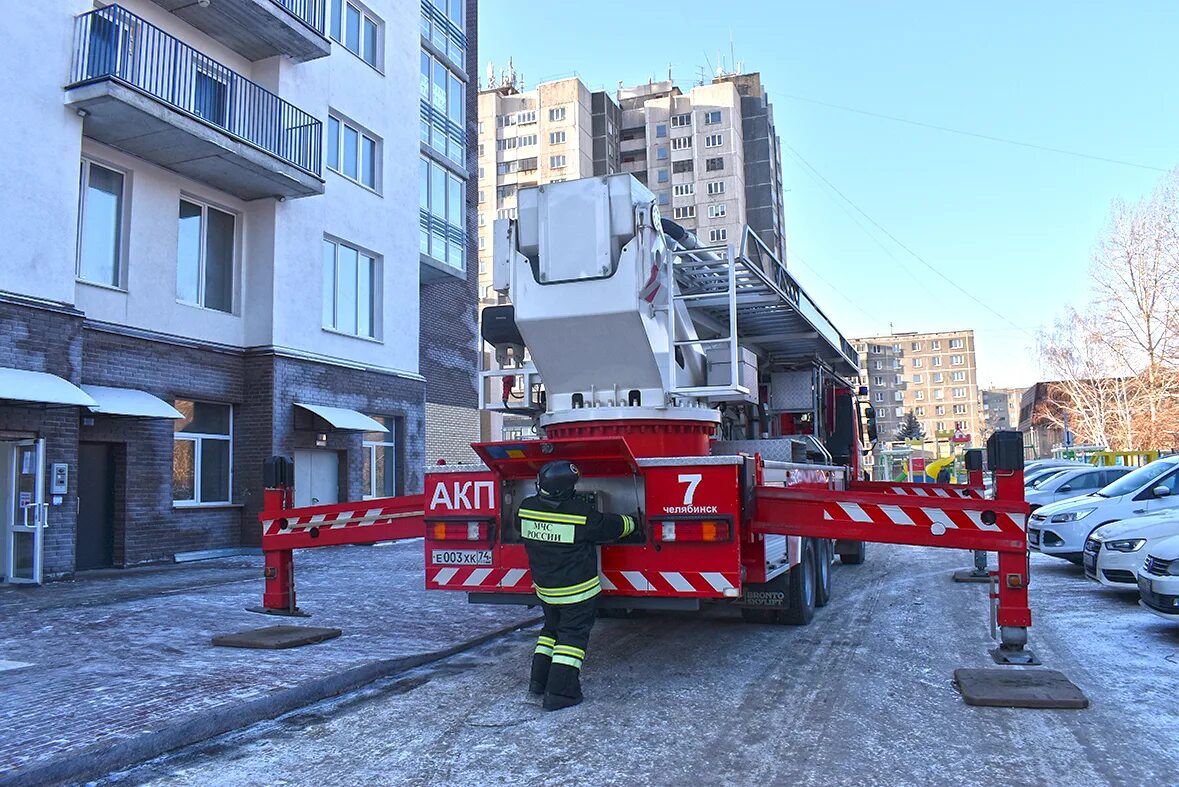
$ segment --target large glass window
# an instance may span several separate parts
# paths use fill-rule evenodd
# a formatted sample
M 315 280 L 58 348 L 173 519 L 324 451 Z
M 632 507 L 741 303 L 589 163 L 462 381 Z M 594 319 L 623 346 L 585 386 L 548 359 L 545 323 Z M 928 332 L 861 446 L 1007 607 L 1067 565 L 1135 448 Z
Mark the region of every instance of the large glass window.
M 421 30 L 423 38 L 431 41 L 453 62 L 460 65 L 464 63 L 466 43 L 463 0 L 421 0 Z
M 460 164 L 465 161 L 465 85 L 444 63 L 423 50 L 421 54 L 420 92 L 421 102 L 421 141 L 430 145 L 441 154 Z
M 124 175 L 83 159 L 81 166 L 81 191 L 79 247 L 76 273 L 79 278 L 89 282 L 118 287 L 121 283 L 122 236 Z
M 196 504 L 229 503 L 231 494 L 232 434 L 232 405 L 182 400 L 176 400 L 173 405 L 185 418 L 175 421 L 173 459 L 173 500 L 177 503 Z
M 380 264 L 378 258 L 338 241 L 325 238 L 323 249 L 323 327 L 356 336 L 378 338 L 380 279 Z
M 344 0 L 332 0 L 332 16 L 329 27 L 331 37 L 357 56 L 376 68 L 381 68 L 381 43 L 383 36 L 383 22 L 367 9 L 358 4 Z
M 177 274 L 177 297 L 180 301 L 226 312 L 233 312 L 234 264 L 236 241 L 236 216 L 208 205 L 181 198 L 179 205 L 178 221 Z
M 374 419 L 386 427 L 389 432 L 365 432 L 363 438 L 363 456 L 364 460 L 362 482 L 363 495 L 365 499 L 396 496 L 397 492 L 397 483 L 396 418 L 375 416 Z
M 419 189 L 420 211 L 420 246 L 422 253 L 458 269 L 464 268 L 466 235 L 465 222 L 465 182 L 438 163 L 422 158 L 420 165 Z
M 379 154 L 380 146 L 379 141 L 373 136 L 336 117 L 328 115 L 327 162 L 329 169 L 369 188 L 376 190 L 378 181 Z

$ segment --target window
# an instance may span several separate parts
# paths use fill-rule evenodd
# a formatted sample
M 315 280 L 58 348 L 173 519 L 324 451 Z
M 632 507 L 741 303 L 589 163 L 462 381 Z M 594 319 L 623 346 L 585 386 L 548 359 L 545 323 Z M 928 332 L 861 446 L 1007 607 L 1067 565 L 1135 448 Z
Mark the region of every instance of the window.
M 387 428 L 389 432 L 364 432 L 362 446 L 363 451 L 362 494 L 365 499 L 391 497 L 397 495 L 397 482 L 396 419 L 377 416 L 373 418 Z
M 943 373 L 939 372 L 932 373 L 932 382 L 939 383 L 943 382 Z
M 709 218 L 720 218 L 726 216 L 727 209 L 725 203 L 718 203 L 720 204 L 708 205 L 708 214 Z
M 923 381 L 923 375 L 919 373 L 912 376 L 912 382 L 915 384 L 921 384 Z
M 874 401 L 878 403 L 882 403 L 884 401 L 884 397 L 882 392 L 876 392 L 874 395 Z
M 465 110 L 465 85 L 444 63 L 421 49 L 420 98 L 420 110 L 421 142 L 430 146 L 440 154 L 446 156 L 460 165 L 464 163 L 466 147 Z
M 465 182 L 437 163 L 421 156 L 419 184 L 420 201 L 419 208 L 420 253 L 459 270 L 464 269 L 465 261 L 466 226 L 465 207 Z M 485 224 L 485 215 L 481 212 L 479 216 L 479 227 Z
M 957 339 L 951 339 L 949 345 L 951 349 L 964 349 L 964 340 L 959 338 Z
M 967 406 L 964 404 L 954 404 L 953 407 L 953 413 L 958 415 L 962 415 L 966 414 L 967 410 Z
M 921 406 L 915 408 L 915 415 L 919 416 L 923 416 L 926 414 L 925 407 Z
M 904 415 L 904 407 L 897 407 L 895 411 L 895 418 L 902 418 Z
M 322 321 L 323 327 L 351 335 L 373 338 L 378 336 L 377 326 L 380 283 L 379 266 L 377 258 L 341 242 L 325 238 L 323 245 L 323 306 Z
M 963 421 L 955 421 L 954 426 L 955 430 L 964 432 L 968 427 L 967 422 Z
M 900 385 L 903 384 L 903 375 L 899 374 L 895 374 L 895 379 L 894 381 L 896 385 Z
M 704 124 L 717 124 L 721 122 L 721 113 L 718 109 L 713 111 L 709 111 L 704 114 Z
M 723 171 L 725 167 L 724 157 L 718 157 L 716 158 L 712 158 L 706 159 L 706 171 Z
M 674 219 L 694 218 L 696 215 L 696 208 L 693 204 L 688 206 L 674 207 Z
M 517 208 L 512 208 L 507 208 L 497 211 L 497 219 L 517 219 Z
M 664 191 L 659 193 L 659 205 L 664 206 L 670 204 L 670 198 L 668 193 Z
M 921 390 L 914 391 L 914 399 L 917 401 L 923 401 L 925 398 L 925 392 Z
M 884 376 L 874 376 L 873 379 L 873 385 L 880 386 L 884 385 Z
M 956 387 L 952 389 L 952 396 L 955 398 L 965 398 L 967 389 L 963 387 Z
M 76 273 L 78 278 L 89 282 L 117 287 L 121 285 L 124 174 L 83 159 L 81 163 L 81 200 L 79 215 L 78 251 Z
M 518 139 L 517 137 L 509 137 L 496 140 L 496 145 L 497 151 L 501 151 L 515 149 L 517 145 Z
M 678 184 L 673 187 L 673 192 L 675 196 L 688 196 L 694 194 L 694 183 L 688 183 L 684 184 Z
M 485 190 L 478 190 L 478 202 L 481 204 L 485 202 Z
M 520 125 L 537 123 L 537 110 L 531 110 L 529 111 L 522 111 L 517 113 L 516 120 Z
M 692 147 L 692 136 L 684 136 L 682 137 L 676 137 L 671 139 L 671 150 L 684 150 Z
M 332 0 L 331 37 L 375 68 L 380 68 L 380 43 L 383 31 L 383 24 L 379 19 L 357 5 L 341 0 Z
M 349 179 L 375 190 L 377 186 L 377 174 L 379 143 L 375 138 L 333 115 L 329 115 L 328 121 L 327 162 L 329 168 Z
M 716 228 L 709 230 L 709 242 L 716 243 L 727 241 L 727 228 Z
M 668 132 L 668 128 L 666 124 L 657 124 L 655 128 L 655 136 L 658 138 L 663 138 L 667 137 Z
M 935 415 L 945 415 L 945 405 L 939 405 L 935 407 Z
M 951 365 L 964 365 L 964 355 L 951 355 L 950 359 Z
M 561 154 L 562 155 L 554 155 L 550 157 L 550 168 L 562 168 L 566 166 L 567 159 L 565 155 Z
M 932 365 L 939 368 L 942 364 L 942 356 L 934 356 L 932 359 Z
M 933 394 L 935 399 L 939 400 L 944 399 L 944 389 L 938 389 L 934 390 Z
M 935 423 L 935 431 L 945 431 L 945 426 L 944 422 L 939 421 Z
M 671 115 L 670 122 L 671 127 L 686 127 L 691 125 L 691 113 L 684 113 L 682 114 Z
M 563 144 L 566 140 L 566 131 L 555 131 L 549 133 L 549 144 Z
M 921 350 L 921 342 L 911 342 L 911 351 L 917 352 Z
M 941 340 L 932 340 L 931 343 L 931 350 L 941 350 Z
M 914 358 L 912 364 L 913 368 L 920 368 L 924 365 L 922 359 L 918 358 Z
M 236 242 L 236 219 L 234 215 L 202 203 L 181 199 L 179 203 L 177 261 L 177 298 L 181 301 L 225 312 L 233 312 L 234 263 Z
M 667 183 L 669 180 L 669 171 L 665 168 L 657 170 L 657 183 Z
M 508 184 L 497 187 L 497 199 L 501 200 L 507 198 L 515 196 L 517 188 L 515 184 Z
M 548 120 L 551 122 L 555 122 L 564 121 L 566 118 L 566 107 L 562 106 L 560 107 L 550 108 L 548 114 Z
M 719 195 L 725 193 L 725 181 L 711 181 L 707 183 L 707 195 Z
M 951 375 L 951 379 L 956 382 L 964 382 L 966 377 L 965 372 L 963 371 L 954 371 Z
M 705 141 L 705 147 L 719 147 L 723 145 L 723 134 L 711 134 L 706 136 Z
M 672 173 L 681 173 L 692 172 L 694 168 L 692 159 L 677 161 L 672 163 Z
M 176 400 L 173 405 L 185 418 L 174 421 L 173 474 L 173 500 L 177 503 L 198 504 L 229 503 L 231 493 L 232 431 L 232 409 L 231 405 L 180 400 Z
M 538 134 L 526 134 L 528 135 L 523 135 L 518 138 L 518 147 L 524 147 L 537 144 L 538 140 Z M 565 132 L 561 132 L 562 136 Z
M 879 370 L 883 369 L 883 362 L 879 360 L 873 361 L 874 365 L 874 369 Z

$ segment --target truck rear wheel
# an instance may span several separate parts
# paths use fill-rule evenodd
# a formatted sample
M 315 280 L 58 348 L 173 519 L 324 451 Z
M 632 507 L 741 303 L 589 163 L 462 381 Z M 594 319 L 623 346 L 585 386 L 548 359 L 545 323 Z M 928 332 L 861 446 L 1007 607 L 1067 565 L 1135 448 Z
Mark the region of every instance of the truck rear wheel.
M 815 540 L 805 537 L 802 542 L 801 562 L 789 572 L 787 599 L 789 606 L 779 612 L 779 621 L 788 625 L 807 625 L 813 620 L 816 603 L 816 570 L 817 558 Z
M 866 543 L 862 541 L 857 542 L 850 542 L 850 548 L 846 548 L 839 552 L 840 558 L 840 563 L 848 565 L 858 565 L 863 563 L 865 559 L 866 549 Z
M 829 539 L 821 539 L 817 541 L 816 560 L 816 582 L 815 605 L 820 608 L 826 606 L 831 597 L 831 566 L 834 555 L 834 549 L 833 542 Z

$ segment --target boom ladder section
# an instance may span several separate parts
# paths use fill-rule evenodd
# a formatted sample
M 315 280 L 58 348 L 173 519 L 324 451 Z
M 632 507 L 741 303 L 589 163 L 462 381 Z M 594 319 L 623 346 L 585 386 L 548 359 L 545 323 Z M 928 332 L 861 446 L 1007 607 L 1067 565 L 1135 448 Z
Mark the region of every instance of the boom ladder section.
M 677 337 L 676 323 L 686 311 L 701 338 L 675 339 L 673 347 L 723 345 L 727 350 L 731 375 L 730 384 L 671 388 L 672 395 L 694 397 L 747 393 L 740 380 L 739 348 L 744 345 L 775 365 L 809 365 L 818 359 L 849 379 L 858 375 L 858 354 L 759 238 L 746 225 L 739 245 L 721 244 L 675 249 L 664 271 L 664 285 L 672 295 L 669 311 L 669 335 Z M 675 379 L 676 352 L 668 353 L 668 379 Z

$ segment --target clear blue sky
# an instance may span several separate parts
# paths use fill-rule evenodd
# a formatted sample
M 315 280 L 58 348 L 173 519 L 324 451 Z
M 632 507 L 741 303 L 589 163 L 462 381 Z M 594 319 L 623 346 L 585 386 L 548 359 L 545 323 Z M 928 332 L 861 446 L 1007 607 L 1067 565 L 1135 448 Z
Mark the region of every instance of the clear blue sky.
M 773 103 L 783 154 L 788 256 L 794 273 L 848 337 L 896 331 L 974 328 L 976 335 L 982 385 L 1028 385 L 1040 376 L 1032 352 L 1037 328 L 1051 322 L 1065 303 L 1085 301 L 1090 257 L 1115 196 L 1134 201 L 1153 189 L 1162 172 L 983 140 L 809 103 L 806 99 L 987 135 L 1167 169 L 1179 164 L 1179 106 L 1175 89 L 1179 2 L 878 2 L 814 2 L 755 0 L 662 3 L 483 0 L 480 4 L 480 79 L 490 59 L 502 67 L 510 55 L 528 84 L 576 72 L 592 89 L 666 78 L 670 62 L 675 80 L 688 88 L 703 68 L 729 60 L 730 43 L 746 71 L 760 71 Z M 791 148 L 891 235 L 981 301 L 985 308 L 933 273 L 840 198 L 797 158 Z

